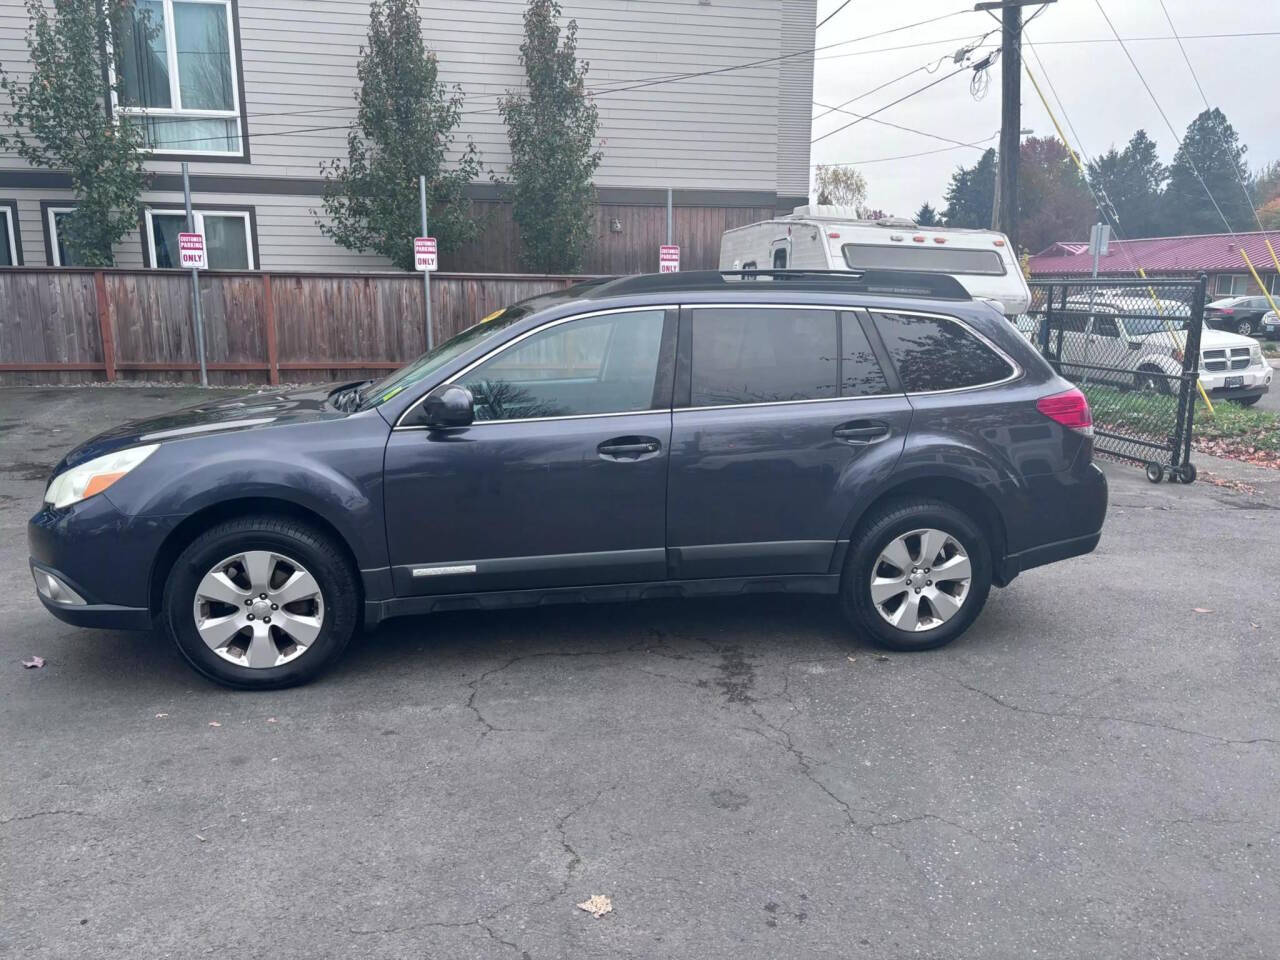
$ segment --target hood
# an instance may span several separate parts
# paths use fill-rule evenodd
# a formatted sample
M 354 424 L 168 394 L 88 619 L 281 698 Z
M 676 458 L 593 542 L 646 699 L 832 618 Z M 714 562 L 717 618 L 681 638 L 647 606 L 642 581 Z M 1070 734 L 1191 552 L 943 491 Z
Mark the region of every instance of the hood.
M 1255 346 L 1259 342 L 1255 339 L 1247 336 L 1214 329 L 1205 326 L 1202 330 L 1201 337 L 1201 349 L 1229 348 L 1234 347 Z
M 135 445 L 184 439 L 233 431 L 259 429 L 286 424 L 328 419 L 341 419 L 349 415 L 326 403 L 327 397 L 338 387 L 326 386 L 286 392 L 267 392 L 215 400 L 153 417 L 127 422 L 103 432 L 69 452 L 55 469 L 54 473 L 110 452 Z

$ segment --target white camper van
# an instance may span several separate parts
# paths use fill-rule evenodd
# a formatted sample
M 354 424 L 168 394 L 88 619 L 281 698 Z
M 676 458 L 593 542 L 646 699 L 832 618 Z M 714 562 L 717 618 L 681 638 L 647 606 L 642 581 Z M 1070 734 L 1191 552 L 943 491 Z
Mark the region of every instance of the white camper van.
M 796 207 L 791 215 L 728 230 L 722 236 L 719 268 L 723 270 L 855 270 L 876 269 L 943 273 L 953 276 L 974 298 L 987 300 L 1011 318 L 1026 311 L 1030 305 L 1030 291 L 1007 237 L 996 231 L 922 226 L 906 219 L 859 220 L 851 207 L 811 205 Z

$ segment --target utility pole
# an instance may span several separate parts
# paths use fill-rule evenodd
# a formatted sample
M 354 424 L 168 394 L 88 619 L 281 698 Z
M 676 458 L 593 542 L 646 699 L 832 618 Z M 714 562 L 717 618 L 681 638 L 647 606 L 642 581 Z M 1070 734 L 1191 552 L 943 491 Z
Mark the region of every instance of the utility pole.
M 976 4 L 974 9 L 980 11 L 1000 10 L 1001 40 L 1002 117 L 997 176 L 998 229 L 1007 235 L 1016 256 L 1017 246 L 1016 228 L 1018 208 L 1018 161 L 1020 149 L 1020 106 L 1022 61 L 1021 57 L 1022 7 L 1031 5 L 1040 6 L 1056 0 L 994 0 Z

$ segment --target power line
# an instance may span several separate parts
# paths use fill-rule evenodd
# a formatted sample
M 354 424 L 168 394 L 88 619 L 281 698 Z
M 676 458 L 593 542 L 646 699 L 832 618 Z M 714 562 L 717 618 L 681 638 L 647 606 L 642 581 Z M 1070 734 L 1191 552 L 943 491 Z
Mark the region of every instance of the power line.
M 1127 43 L 1187 40 L 1262 38 L 1280 36 L 1280 31 L 1259 31 L 1257 32 L 1244 32 L 1201 34 L 1184 34 L 1180 37 L 1170 36 L 1153 36 L 1125 37 L 1118 41 L 1116 37 L 1093 38 L 1075 38 L 1039 41 L 1041 46 L 1094 44 L 1123 42 Z M 815 57 L 817 61 L 833 60 L 854 56 L 945 44 L 963 41 L 966 37 L 954 37 L 938 40 L 921 42 L 901 47 L 894 47 L 863 51 L 855 51 Z
M 1095 0 L 1095 4 L 1120 44 L 1122 50 L 1131 64 L 1164 122 L 1179 145 L 1183 143 L 1178 134 L 1139 67 L 1120 37 L 1100 0 Z M 1235 232 L 1188 152 L 1186 156 L 1187 163 L 1201 185 L 1215 210 L 1219 215 L 1231 236 L 1235 239 Z
M 821 21 L 816 24 L 815 31 L 823 26 L 843 10 L 853 0 L 845 0 L 835 10 Z
M 841 167 L 856 167 L 874 163 L 894 161 L 939 154 L 947 152 L 964 147 L 971 147 L 982 150 L 980 144 L 987 143 L 999 136 L 998 130 L 982 140 L 966 143 L 959 143 L 954 145 L 931 150 L 895 156 L 874 158 L 865 160 L 816 164 L 816 166 Z
M 964 65 L 897 99 L 869 113 L 811 140 L 811 145 L 821 141 L 880 113 L 935 86 L 952 77 L 971 68 Z
M 1161 8 L 1173 34 L 1178 40 L 1178 46 L 1203 102 L 1206 108 L 1210 110 L 1210 104 L 1196 71 L 1184 46 L 1165 4 L 1164 0 L 1159 0 Z M 1233 163 L 1232 167 L 1233 171 L 1260 231 L 1265 231 L 1256 207 L 1254 206 L 1251 194 L 1241 175 L 1237 165 Z M 1228 149 L 1228 145 L 1224 140 L 1223 147 Z
M 964 14 L 974 12 L 966 8 L 923 20 L 879 31 L 859 37 L 788 53 L 778 56 L 733 64 L 706 70 L 645 78 L 619 86 L 605 88 L 590 92 L 593 97 L 604 96 L 633 90 L 720 74 L 783 61 L 811 54 L 818 50 L 830 49 L 938 22 Z M 240 138 L 249 141 L 306 133 L 328 132 L 349 129 L 350 122 L 339 125 L 324 126 L 250 134 L 240 134 Z M 196 137 L 183 140 L 168 141 L 167 146 L 207 142 L 209 137 Z M 497 106 L 471 110 L 462 110 L 463 115 L 489 114 L 497 112 Z M 307 115 L 300 111 L 296 113 L 279 115 Z M 495 94 L 500 97 L 506 94 Z
M 939 140 L 958 146 L 974 146 L 974 143 L 962 141 L 884 120 L 870 115 L 864 115 L 841 108 L 827 108 L 831 110 L 837 110 L 842 113 L 862 119 L 867 120 L 902 131 Z M 822 103 L 814 101 L 815 106 L 824 107 Z

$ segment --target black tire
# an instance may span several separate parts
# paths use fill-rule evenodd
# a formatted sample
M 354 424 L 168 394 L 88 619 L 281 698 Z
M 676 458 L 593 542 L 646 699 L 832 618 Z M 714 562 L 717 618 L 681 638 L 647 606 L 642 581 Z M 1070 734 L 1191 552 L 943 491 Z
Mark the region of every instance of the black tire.
M 1152 462 L 1147 464 L 1145 470 L 1147 479 L 1152 483 L 1157 484 L 1163 481 L 1165 474 L 1162 464 Z
M 1137 375 L 1135 385 L 1139 391 L 1152 392 L 1167 396 L 1172 393 L 1168 380 L 1163 370 L 1155 367 L 1148 366 L 1140 369 Z
M 1188 484 L 1194 483 L 1198 475 L 1197 469 L 1193 463 L 1188 462 L 1182 465 L 1179 469 L 1179 479 L 1181 483 Z
M 1242 319 L 1237 322 L 1235 326 L 1235 332 L 1241 335 L 1248 336 L 1252 335 L 1254 328 L 1253 321 L 1246 319 Z
M 855 535 L 842 575 L 840 597 L 844 613 L 856 630 L 877 646 L 900 652 L 913 652 L 937 648 L 949 643 L 964 633 L 980 613 L 990 590 L 992 573 L 992 545 L 983 528 L 962 510 L 941 501 L 924 498 L 909 498 L 888 503 L 863 519 Z M 890 624 L 879 612 L 871 596 L 871 578 L 883 550 L 897 537 L 921 528 L 931 528 L 943 531 L 958 542 L 969 557 L 971 569 L 970 585 L 961 608 L 942 624 L 920 632 L 907 631 Z
M 306 683 L 320 674 L 342 654 L 360 621 L 360 591 L 357 576 L 343 552 L 327 535 L 299 521 L 279 516 L 261 515 L 234 519 L 218 524 L 193 541 L 176 560 L 164 586 L 162 618 L 165 630 L 194 669 L 214 682 L 237 689 L 275 689 Z M 319 585 L 324 602 L 320 631 L 306 650 L 292 660 L 273 667 L 252 668 L 230 662 L 213 651 L 199 635 L 193 613 L 197 587 L 207 571 L 236 552 L 253 550 L 275 551 L 302 564 Z
M 1255 405 L 1261 400 L 1261 396 L 1251 396 L 1253 397 L 1241 398 L 1230 401 L 1242 407 L 1249 407 Z

